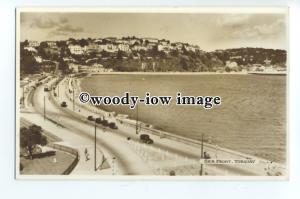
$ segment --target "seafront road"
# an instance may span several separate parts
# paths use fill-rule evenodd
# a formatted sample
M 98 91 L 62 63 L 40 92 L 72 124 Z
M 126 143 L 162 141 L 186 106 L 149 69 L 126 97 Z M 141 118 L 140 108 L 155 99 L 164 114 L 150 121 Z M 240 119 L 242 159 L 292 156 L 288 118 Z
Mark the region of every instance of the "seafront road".
M 75 119 L 71 116 L 65 113 L 61 108 L 56 106 L 50 101 L 48 92 L 44 92 L 44 87 L 40 86 L 34 91 L 33 102 L 34 105 L 32 113 L 22 113 L 21 115 L 31 122 L 41 126 L 45 129 L 59 137 L 65 141 L 64 144 L 78 149 L 81 157 L 77 167 L 76 166 L 72 174 L 78 174 L 82 175 L 95 173 L 94 170 L 94 127 L 84 122 Z M 102 173 L 110 175 L 115 174 L 121 175 L 124 174 L 151 174 L 150 170 L 144 162 L 138 156 L 128 155 L 132 152 L 127 148 L 122 148 L 123 144 L 118 143 L 118 140 L 111 138 L 111 134 L 105 134 L 99 129 L 97 129 L 98 133 L 97 140 L 97 161 L 99 165 L 102 161 L 103 154 L 110 166 L 110 171 L 104 171 L 100 170 L 96 173 Z M 85 147 L 88 149 L 90 160 L 85 162 L 84 153 Z M 44 107 L 44 97 L 45 95 L 46 113 L 46 117 L 49 119 L 43 120 Z M 56 121 L 59 125 L 57 125 L 51 121 Z

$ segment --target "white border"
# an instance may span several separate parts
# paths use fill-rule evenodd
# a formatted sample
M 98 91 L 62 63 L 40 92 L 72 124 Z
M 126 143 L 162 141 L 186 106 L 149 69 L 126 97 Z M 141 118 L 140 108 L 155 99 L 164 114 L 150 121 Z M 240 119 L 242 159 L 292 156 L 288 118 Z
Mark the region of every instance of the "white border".
M 1 47 L 0 59 L 1 63 L 0 83 L 2 92 L 7 95 L 0 98 L 1 113 L 0 117 L 1 125 L 0 154 L 1 152 L 0 176 L 1 198 L 21 198 L 26 197 L 47 199 L 72 197 L 74 199 L 80 199 L 89 197 L 130 198 L 156 198 L 161 199 L 170 198 L 174 199 L 181 198 L 214 198 L 218 199 L 223 198 L 254 199 L 252 198 L 292 199 L 300 197 L 300 124 L 299 120 L 300 116 L 300 80 L 299 76 L 300 72 L 300 62 L 299 55 L 300 49 L 299 42 L 300 28 L 299 24 L 300 14 L 300 5 L 299 1 L 291 0 L 256 0 L 249 1 L 227 0 L 216 0 L 155 0 L 142 2 L 137 0 L 112 0 L 108 1 L 78 0 L 57 0 L 47 1 L 27 0 L 26 2 L 19 0 L 3 0 L 0 4 L 0 23 L 3 30 L 0 37 Z M 188 181 L 182 182 L 148 181 L 138 182 L 116 181 L 112 182 L 90 181 L 80 182 L 72 181 L 63 182 L 57 181 L 14 181 L 15 141 L 14 131 L 15 127 L 15 92 L 14 94 L 15 85 L 15 8 L 22 5 L 27 6 L 102 6 L 135 6 L 139 5 L 146 6 L 171 6 L 175 5 L 184 6 L 188 5 L 192 6 L 215 5 L 233 6 L 240 5 L 244 6 L 255 5 L 263 6 L 270 5 L 290 6 L 290 53 L 289 104 L 290 110 L 289 114 L 290 150 L 290 180 L 287 182 L 268 182 L 264 181 L 256 182 L 243 182 L 239 181 L 233 182 L 192 182 Z

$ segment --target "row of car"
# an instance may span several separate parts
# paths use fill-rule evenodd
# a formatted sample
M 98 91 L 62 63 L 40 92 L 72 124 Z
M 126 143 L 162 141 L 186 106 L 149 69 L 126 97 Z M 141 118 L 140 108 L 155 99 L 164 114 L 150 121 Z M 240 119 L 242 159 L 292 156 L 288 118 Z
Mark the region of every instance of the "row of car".
M 94 118 L 94 117 L 90 115 L 90 116 L 87 117 L 87 120 L 91 121 L 95 121 L 97 124 L 101 124 L 106 127 L 108 127 L 112 129 L 118 129 L 118 128 L 115 122 L 109 122 L 108 120 L 104 119 L 100 118 L 102 117 L 96 118 Z
M 103 118 L 103 120 L 101 117 L 97 118 L 95 118 L 91 115 L 90 114 L 87 118 L 88 121 L 93 121 L 98 124 L 102 124 L 103 126 L 108 127 L 112 129 L 118 129 L 118 127 L 115 122 L 110 122 L 107 120 Z M 154 143 L 153 139 L 151 139 L 149 135 L 145 134 L 141 134 L 140 137 L 140 141 L 143 143 L 149 144 L 153 144 Z M 67 107 L 67 104 L 64 100 L 61 104 L 61 107 Z

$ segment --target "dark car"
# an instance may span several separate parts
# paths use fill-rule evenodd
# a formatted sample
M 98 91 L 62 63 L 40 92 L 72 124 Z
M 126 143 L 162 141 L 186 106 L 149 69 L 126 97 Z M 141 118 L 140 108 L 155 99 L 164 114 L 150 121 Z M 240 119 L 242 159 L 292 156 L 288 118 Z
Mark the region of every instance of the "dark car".
M 148 144 L 153 144 L 155 142 L 150 138 L 145 142 Z
M 95 119 L 94 120 L 93 116 L 89 116 L 86 118 L 90 121 L 94 121 Z
M 110 124 L 109 122 L 109 127 L 112 129 L 118 129 L 117 125 L 113 122 L 111 122 Z
M 46 86 L 44 89 L 45 92 L 48 92 L 49 90 L 48 86 L 47 88 Z
M 97 124 L 101 124 L 102 123 L 102 119 L 99 117 L 100 118 L 96 118 L 95 121 Z
M 61 104 L 61 107 L 67 107 L 67 104 L 64 100 Z
M 102 125 L 105 126 L 109 126 L 109 124 L 108 120 L 103 119 L 105 120 L 102 121 Z
M 150 138 L 150 136 L 146 134 L 142 134 L 140 135 L 140 139 L 143 143 L 152 144 L 155 142 Z
M 146 134 L 141 134 L 140 137 L 141 140 L 146 140 L 150 139 L 150 136 Z

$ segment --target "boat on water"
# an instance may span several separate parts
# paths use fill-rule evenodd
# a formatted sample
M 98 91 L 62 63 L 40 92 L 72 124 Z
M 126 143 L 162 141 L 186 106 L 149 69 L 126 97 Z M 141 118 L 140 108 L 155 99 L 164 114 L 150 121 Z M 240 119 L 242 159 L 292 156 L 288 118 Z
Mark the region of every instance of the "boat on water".
M 287 75 L 287 72 L 285 71 L 248 71 L 248 74 L 264 75 Z
M 248 71 L 248 74 L 252 74 L 265 75 L 286 75 L 287 73 L 286 69 L 281 68 L 277 68 L 273 66 L 262 66 L 258 68 L 255 69 L 257 70 Z

